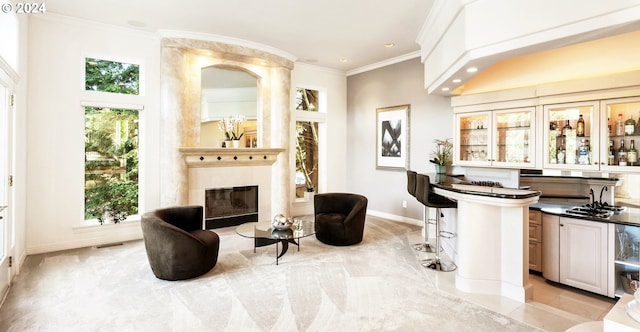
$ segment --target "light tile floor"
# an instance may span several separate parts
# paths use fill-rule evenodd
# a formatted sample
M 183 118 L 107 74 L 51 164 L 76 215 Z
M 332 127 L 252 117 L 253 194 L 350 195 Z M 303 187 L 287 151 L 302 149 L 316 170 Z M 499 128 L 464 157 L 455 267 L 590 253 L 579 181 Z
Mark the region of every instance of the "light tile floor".
M 433 283 L 435 287 L 492 310 L 547 331 L 564 331 L 579 324 L 592 321 L 601 321 L 615 304 L 617 300 L 548 281 L 538 274 L 530 273 L 530 279 L 533 285 L 533 299 L 524 304 L 501 296 L 465 293 L 455 289 L 455 272 L 439 272 L 429 269 L 425 269 L 428 277 Z M 418 259 L 430 258 L 434 255 L 417 252 Z M 420 243 L 420 238 L 416 237 L 414 243 Z

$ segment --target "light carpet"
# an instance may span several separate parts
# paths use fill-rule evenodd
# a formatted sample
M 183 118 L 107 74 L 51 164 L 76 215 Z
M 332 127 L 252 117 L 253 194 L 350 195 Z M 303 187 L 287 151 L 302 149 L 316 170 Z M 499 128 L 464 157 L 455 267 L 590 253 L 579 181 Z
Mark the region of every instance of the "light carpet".
M 95 247 L 28 256 L 0 311 L 0 331 L 431 331 L 530 331 L 538 329 L 434 288 L 410 243 L 408 235 L 422 230 L 419 226 L 367 216 L 364 241 L 356 246 L 335 247 L 322 244 L 313 236 L 301 239 L 300 251 L 294 246 L 275 264 L 276 246 L 260 247 L 253 253 L 253 240 L 237 236 L 231 227 L 215 230 L 222 237 L 218 264 L 208 273 L 195 279 L 170 282 L 155 278 L 150 269 L 142 241 L 132 241 L 119 246 L 100 248 Z

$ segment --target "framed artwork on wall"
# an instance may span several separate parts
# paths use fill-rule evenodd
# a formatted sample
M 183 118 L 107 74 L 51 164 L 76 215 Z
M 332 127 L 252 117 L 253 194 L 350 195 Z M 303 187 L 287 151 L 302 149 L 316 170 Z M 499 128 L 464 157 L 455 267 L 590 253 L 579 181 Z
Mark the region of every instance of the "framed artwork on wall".
M 410 105 L 401 105 L 390 107 L 378 108 L 376 116 L 376 169 L 382 169 L 400 170 L 405 171 L 409 165 L 409 125 Z

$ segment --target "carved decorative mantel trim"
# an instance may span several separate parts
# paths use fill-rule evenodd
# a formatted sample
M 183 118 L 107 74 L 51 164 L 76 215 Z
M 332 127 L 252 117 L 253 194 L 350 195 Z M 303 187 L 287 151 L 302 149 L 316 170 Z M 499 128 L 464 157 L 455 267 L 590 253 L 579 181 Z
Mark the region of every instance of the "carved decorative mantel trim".
M 217 148 L 195 147 L 182 147 L 179 151 L 188 167 L 222 167 L 245 166 L 255 166 L 272 165 L 277 159 L 278 154 L 284 151 L 284 149 L 268 148 Z

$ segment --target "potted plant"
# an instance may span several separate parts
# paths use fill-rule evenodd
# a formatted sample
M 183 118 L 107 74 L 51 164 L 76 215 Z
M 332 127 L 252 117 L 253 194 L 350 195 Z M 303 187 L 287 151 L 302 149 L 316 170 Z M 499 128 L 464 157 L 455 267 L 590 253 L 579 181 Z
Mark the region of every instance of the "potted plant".
M 226 141 L 229 143 L 225 146 L 236 148 L 240 147 L 240 139 L 243 137 L 244 133 L 239 133 L 240 129 L 240 125 L 246 120 L 244 116 L 237 115 L 235 116 L 228 116 L 223 118 L 218 124 L 218 129 L 225 133 Z
M 429 159 L 431 163 L 435 164 L 436 173 L 446 173 L 448 167 L 452 166 L 452 155 L 453 145 L 450 138 L 444 139 L 435 139 L 434 142 L 436 146 L 434 150 L 431 154 L 432 159 Z

